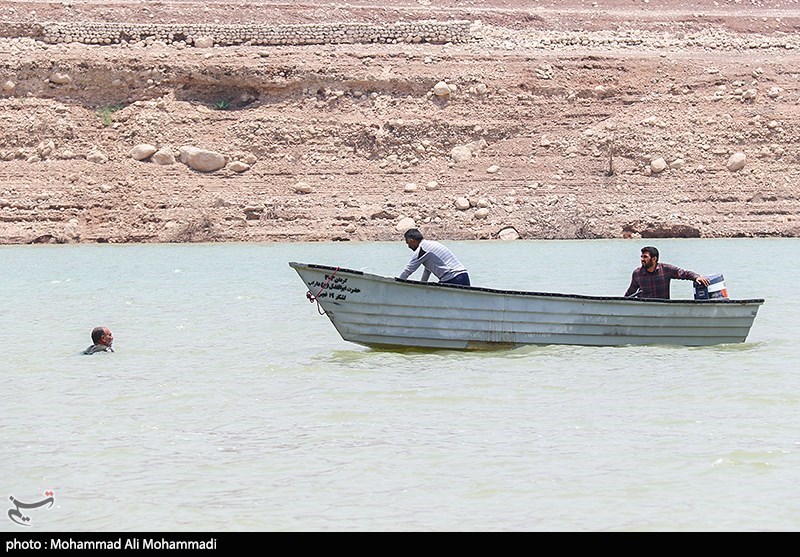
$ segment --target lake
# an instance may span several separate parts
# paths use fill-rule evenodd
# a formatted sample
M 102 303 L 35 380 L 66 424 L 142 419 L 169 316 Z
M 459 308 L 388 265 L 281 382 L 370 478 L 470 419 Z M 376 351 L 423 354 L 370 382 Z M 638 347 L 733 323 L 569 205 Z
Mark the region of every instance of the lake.
M 800 354 L 800 293 L 786 257 L 800 251 L 800 239 L 714 239 L 444 242 L 462 259 L 475 286 L 595 295 L 623 295 L 644 244 L 659 247 L 662 261 L 704 274 L 723 273 L 730 298 L 765 298 L 746 343 L 695 348 L 535 346 L 492 352 L 374 350 L 345 342 L 305 296 L 305 286 L 288 261 L 347 267 L 390 276 L 399 274 L 412 254 L 399 237 L 396 243 L 69 245 L 0 246 L 0 355 L 3 437 L 0 466 L 4 496 L 33 503 L 52 490 L 54 505 L 28 510 L 31 529 L 2 518 L 0 531 L 706 531 L 800 531 L 800 504 L 795 492 L 800 479 L 800 378 L 796 370 Z M 106 325 L 114 332 L 116 353 L 81 356 L 95 325 Z M 672 298 L 692 298 L 690 281 L 672 281 Z

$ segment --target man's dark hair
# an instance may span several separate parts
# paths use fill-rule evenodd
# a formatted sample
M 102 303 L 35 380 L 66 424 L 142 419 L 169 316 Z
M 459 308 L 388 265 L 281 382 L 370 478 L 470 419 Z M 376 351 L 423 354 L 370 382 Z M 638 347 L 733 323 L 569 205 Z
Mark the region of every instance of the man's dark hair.
M 104 327 L 95 327 L 92 331 L 91 336 L 92 342 L 97 345 L 100 341 L 102 336 L 104 335 L 105 329 Z
M 641 249 L 641 253 L 647 253 L 653 258 L 659 259 L 659 252 L 657 248 L 650 246 L 646 246 Z
M 406 240 L 410 239 L 419 241 L 423 240 L 423 235 L 419 230 L 415 228 L 410 228 L 404 233 L 404 237 Z

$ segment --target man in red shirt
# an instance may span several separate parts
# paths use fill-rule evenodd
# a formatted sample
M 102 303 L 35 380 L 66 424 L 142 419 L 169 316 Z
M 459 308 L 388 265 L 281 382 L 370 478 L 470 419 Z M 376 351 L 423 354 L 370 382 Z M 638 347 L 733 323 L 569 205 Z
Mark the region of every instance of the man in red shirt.
M 626 297 L 651 298 L 670 299 L 670 279 L 692 280 L 704 286 L 708 286 L 709 279 L 694 272 L 682 269 L 669 264 L 659 262 L 659 253 L 656 247 L 648 246 L 641 249 L 641 266 L 633 271 L 630 285 L 624 295 Z

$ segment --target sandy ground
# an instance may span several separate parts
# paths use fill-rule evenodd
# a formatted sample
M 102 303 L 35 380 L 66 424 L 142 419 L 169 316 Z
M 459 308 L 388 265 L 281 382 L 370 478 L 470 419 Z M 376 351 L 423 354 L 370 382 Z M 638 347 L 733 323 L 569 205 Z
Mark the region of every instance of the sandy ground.
M 435 239 L 800 236 L 800 4 L 796 1 L 728 1 L 706 2 L 619 0 L 528 2 L 516 1 L 400 0 L 387 7 L 371 2 L 65 2 L 0 2 L 0 243 L 75 242 L 168 242 L 396 240 L 411 222 Z M 209 23 L 237 25 L 342 22 L 386 23 L 432 19 L 472 21 L 473 40 L 463 44 L 365 44 L 199 47 L 158 43 L 104 45 L 52 44 L 16 32 L 20 25 L 52 22 Z M 200 171 L 180 161 L 185 145 L 220 154 L 226 165 L 216 171 Z M 160 150 L 164 163 L 132 157 L 133 148 L 144 143 Z M 434 93 L 439 82 L 449 85 L 447 96 Z

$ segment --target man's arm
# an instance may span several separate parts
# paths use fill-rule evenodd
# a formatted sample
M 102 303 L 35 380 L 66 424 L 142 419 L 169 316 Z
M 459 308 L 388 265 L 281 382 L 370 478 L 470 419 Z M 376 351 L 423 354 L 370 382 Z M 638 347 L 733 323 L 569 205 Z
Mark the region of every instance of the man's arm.
M 639 290 L 639 286 L 635 270 L 632 274 L 631 282 L 629 286 L 624 295 L 624 297 L 629 297 L 635 293 Z
M 398 278 L 407 279 L 410 275 L 414 273 L 422 263 L 422 256 L 416 251 L 414 255 L 403 271 Z
M 709 284 L 709 279 L 695 272 L 687 270 L 670 265 L 669 266 L 673 274 L 673 277 L 678 279 L 685 280 L 690 280 L 695 281 L 699 284 L 706 286 Z

